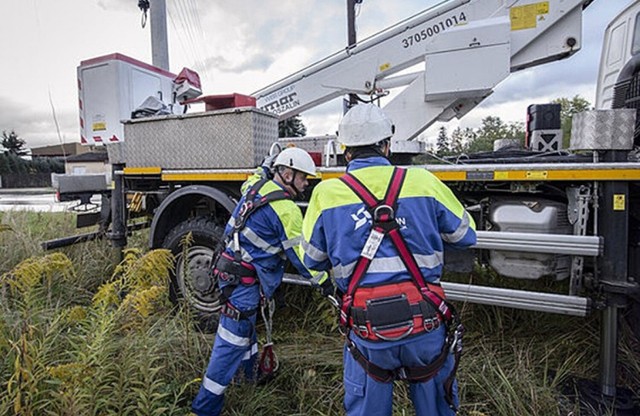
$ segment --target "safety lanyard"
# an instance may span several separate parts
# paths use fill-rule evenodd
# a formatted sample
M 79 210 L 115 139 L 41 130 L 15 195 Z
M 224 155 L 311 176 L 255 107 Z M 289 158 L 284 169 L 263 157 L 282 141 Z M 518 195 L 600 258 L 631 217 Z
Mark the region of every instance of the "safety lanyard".
M 406 175 L 406 169 L 395 167 L 385 197 L 381 200 L 377 199 L 364 184 L 357 179 L 353 174 L 347 173 L 340 178 L 364 203 L 368 209 L 372 213 L 373 223 L 371 232 L 356 264 L 347 289 L 341 312 L 341 321 L 346 322 L 354 293 L 369 267 L 384 237 L 388 235 L 410 275 L 421 292 L 438 310 L 442 315 L 446 323 L 452 319 L 452 311 L 445 300 L 428 288 L 427 284 L 414 257 L 401 233 L 395 217 L 398 197 Z

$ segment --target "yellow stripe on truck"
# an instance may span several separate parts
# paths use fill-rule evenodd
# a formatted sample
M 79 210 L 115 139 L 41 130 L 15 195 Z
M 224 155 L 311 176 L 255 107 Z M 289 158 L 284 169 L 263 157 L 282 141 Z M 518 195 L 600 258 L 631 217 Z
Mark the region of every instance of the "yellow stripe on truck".
M 162 181 L 245 181 L 252 174 L 248 173 L 224 172 L 226 173 L 163 173 L 161 177 Z
M 125 175 L 156 175 L 160 174 L 162 170 L 161 167 L 125 167 L 123 171 Z

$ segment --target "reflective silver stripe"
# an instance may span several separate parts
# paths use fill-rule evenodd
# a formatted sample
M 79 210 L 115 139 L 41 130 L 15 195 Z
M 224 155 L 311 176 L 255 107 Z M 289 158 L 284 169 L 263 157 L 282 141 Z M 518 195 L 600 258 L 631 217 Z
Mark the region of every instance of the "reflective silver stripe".
M 241 247 L 240 249 L 242 260 L 246 262 L 251 262 L 253 261 L 253 257 L 244 249 Z M 233 242 L 229 242 L 226 246 L 227 249 L 229 249 L 233 251 Z
M 228 225 L 232 228 L 235 226 L 235 218 L 232 216 L 231 216 L 227 224 Z
M 251 347 L 244 355 L 242 359 L 244 361 L 249 360 L 252 356 L 257 354 L 258 352 L 258 345 L 257 343 L 253 343 Z
M 296 237 L 285 241 L 284 240 L 282 244 L 284 249 L 286 250 L 290 248 L 294 247 L 298 245 L 302 242 L 302 238 L 303 237 L 300 236 Z
M 446 242 L 451 243 L 455 243 L 461 240 L 466 234 L 468 230 L 470 225 L 470 221 L 468 213 L 465 211 L 462 218 L 461 217 L 461 222 L 457 229 L 452 233 L 441 233 L 441 238 Z
M 228 387 L 226 386 L 220 385 L 220 384 L 212 380 L 205 376 L 202 383 L 204 388 L 208 391 L 216 395 L 222 395 L 226 389 Z
M 266 252 L 272 254 L 278 254 L 282 248 L 273 246 L 268 243 L 260 237 L 253 231 L 250 228 L 246 227 L 240 233 L 245 236 L 249 241 L 257 247 Z
M 399 256 L 394 257 L 380 258 L 374 258 L 366 272 L 368 273 L 394 273 L 406 271 L 406 267 Z M 432 269 L 443 264 L 443 252 L 435 252 L 434 254 L 428 255 L 413 255 L 419 267 L 422 267 Z M 355 267 L 356 262 L 353 262 L 347 265 L 334 267 L 334 277 L 337 279 L 341 279 L 350 277 Z
M 318 249 L 309 242 L 302 240 L 302 246 L 305 253 L 308 256 L 313 260 L 317 262 L 321 262 L 328 259 L 328 254 Z
M 241 347 L 245 347 L 249 346 L 251 342 L 250 338 L 246 338 L 238 336 L 234 334 L 225 328 L 220 324 L 217 331 L 217 335 L 223 340 L 233 345 Z

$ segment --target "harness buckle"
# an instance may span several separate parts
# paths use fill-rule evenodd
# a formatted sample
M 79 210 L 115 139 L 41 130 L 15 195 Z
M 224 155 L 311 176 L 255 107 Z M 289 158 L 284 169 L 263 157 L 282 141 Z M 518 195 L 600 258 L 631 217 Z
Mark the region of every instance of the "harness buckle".
M 222 306 L 221 311 L 222 314 L 235 321 L 240 321 L 241 319 L 241 313 L 239 310 L 232 306 L 227 302 Z
M 353 327 L 353 331 L 359 336 L 362 338 L 367 338 L 369 335 L 369 331 L 366 325 L 359 325 Z
M 428 318 L 423 318 L 423 326 L 424 330 L 428 333 L 440 327 L 440 318 L 439 320 L 437 316 L 436 317 Z
M 381 204 L 376 207 L 373 211 L 373 222 L 387 222 L 395 220 L 395 213 L 394 208 L 390 206 L 385 204 Z
M 395 378 L 398 380 L 407 380 L 408 378 L 408 376 L 405 367 L 399 367 L 395 372 Z
M 450 347 L 449 348 L 449 353 L 452 354 L 463 351 L 462 350 L 462 340 L 464 329 L 464 327 L 460 323 L 456 328 L 453 334 L 453 340 Z

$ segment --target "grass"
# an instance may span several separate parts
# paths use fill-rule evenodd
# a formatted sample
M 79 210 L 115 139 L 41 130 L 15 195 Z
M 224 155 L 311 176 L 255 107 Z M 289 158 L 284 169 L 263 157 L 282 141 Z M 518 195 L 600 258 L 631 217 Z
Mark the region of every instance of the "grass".
M 96 241 L 46 254 L 38 247 L 41 240 L 72 234 L 72 215 L 14 212 L 1 215 L 0 237 L 0 415 L 187 415 L 209 357 L 213 336 L 196 332 L 193 317 L 184 309 L 173 310 L 166 300 L 166 285 L 170 257 L 166 251 L 145 252 L 145 234 L 135 235 L 124 262 L 114 268 L 112 252 L 105 241 Z M 464 353 L 459 372 L 461 415 L 586 415 L 599 413 L 580 409 L 572 395 L 561 394 L 571 376 L 597 380 L 599 324 L 597 313 L 587 319 L 468 304 L 458 305 L 467 328 Z M 274 340 L 281 367 L 275 380 L 263 386 L 237 384 L 228 389 L 224 415 L 342 415 L 342 342 L 337 333 L 335 311 L 318 294 L 303 287 L 285 287 L 285 305 L 275 313 Z M 618 382 L 640 397 L 640 346 L 623 325 L 619 353 Z M 406 384 L 395 383 L 394 415 L 413 414 Z M 481 271 L 471 276 L 475 282 L 498 279 Z M 264 337 L 264 328 L 259 324 L 258 333 Z

